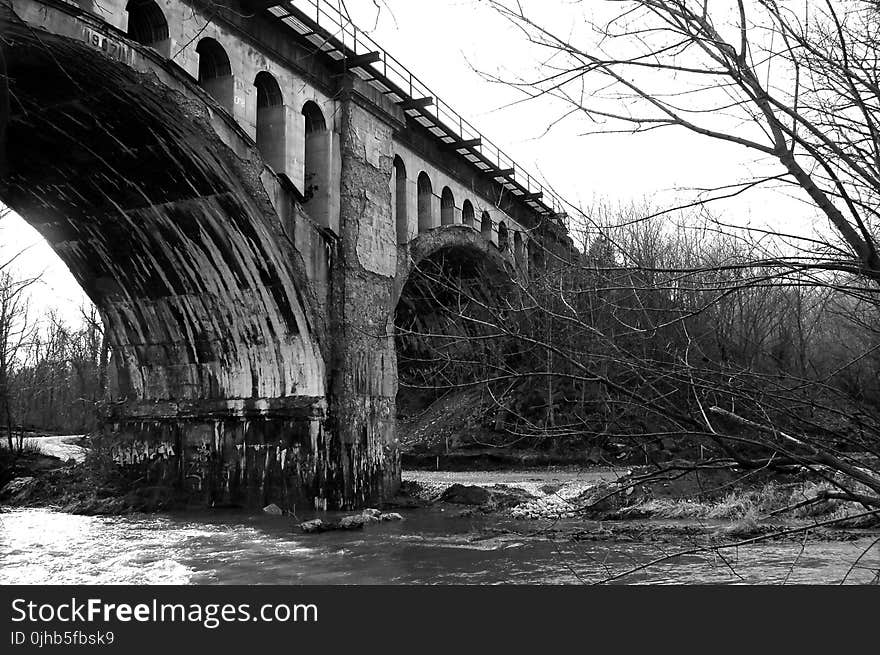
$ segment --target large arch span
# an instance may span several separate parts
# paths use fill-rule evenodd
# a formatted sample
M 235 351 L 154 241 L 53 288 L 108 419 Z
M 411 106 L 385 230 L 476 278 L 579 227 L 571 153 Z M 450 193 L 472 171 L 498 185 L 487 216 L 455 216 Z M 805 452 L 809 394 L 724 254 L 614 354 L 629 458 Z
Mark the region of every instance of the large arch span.
M 398 263 L 398 275 L 395 282 L 394 309 L 395 340 L 399 381 L 396 403 L 399 417 L 403 419 L 402 434 L 405 439 L 411 429 L 410 418 L 423 414 L 429 406 L 450 391 L 454 392 L 462 385 L 478 384 L 492 362 L 487 360 L 498 354 L 498 330 L 494 326 L 506 322 L 506 307 L 517 298 L 516 268 L 497 248 L 469 226 L 455 225 L 422 234 L 400 251 Z
M 101 312 L 111 347 L 117 382 L 107 405 L 107 421 L 117 438 L 114 452 L 120 463 L 136 467 L 148 464 L 152 474 L 181 483 L 215 503 L 245 496 L 256 504 L 275 494 L 262 482 L 268 477 L 295 500 L 305 496 L 323 502 L 329 491 L 331 446 L 324 443 L 327 349 L 320 301 L 308 277 L 306 264 L 287 233 L 297 211 L 248 138 L 193 80 L 153 51 L 107 29 L 96 20 L 63 7 L 22 3 L 17 15 L 7 3 L 0 7 L 4 62 L 8 84 L 1 92 L 10 109 L 3 126 L 0 200 L 32 224 L 57 252 Z M 270 449 L 274 456 L 247 457 L 253 449 Z

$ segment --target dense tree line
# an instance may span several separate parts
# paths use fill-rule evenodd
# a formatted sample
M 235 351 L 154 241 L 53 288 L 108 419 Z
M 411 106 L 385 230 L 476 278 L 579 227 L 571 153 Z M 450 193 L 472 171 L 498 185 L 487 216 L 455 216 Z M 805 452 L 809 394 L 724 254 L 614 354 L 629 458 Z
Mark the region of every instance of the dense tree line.
M 79 325 L 71 326 L 52 313 L 44 319 L 34 333 L 10 379 L 13 414 L 21 427 L 38 430 L 74 434 L 85 433 L 95 428 L 98 420 L 98 403 L 103 399 L 106 388 L 107 347 L 103 337 L 103 326 L 94 308 L 82 309 Z
M 563 440 L 579 442 L 583 448 L 640 448 L 647 462 L 662 463 L 676 457 L 692 461 L 729 461 L 748 468 L 816 466 L 851 497 L 880 506 L 880 386 L 878 382 L 880 308 L 874 293 L 864 293 L 858 279 L 850 274 L 823 272 L 822 278 L 787 263 L 786 243 L 775 241 L 755 242 L 747 231 L 721 230 L 717 222 L 695 218 L 632 220 L 653 213 L 643 206 L 616 213 L 569 257 L 546 253 L 551 263 L 503 294 L 490 294 L 470 276 L 461 279 L 461 268 L 426 262 L 408 289 L 407 303 L 434 309 L 420 320 L 398 321 L 403 386 L 440 393 L 475 386 L 485 386 L 490 407 L 483 425 L 508 434 L 510 442 L 554 445 Z M 841 473 L 850 477 L 844 484 L 834 476 Z
M 21 280 L 7 271 L 0 273 L 0 412 L 6 446 L 20 448 L 24 434 L 29 431 L 75 434 L 88 432 L 96 427 L 98 419 L 98 402 L 104 398 L 108 355 L 101 322 L 94 308 L 82 309 L 79 325 L 72 326 L 53 313 L 38 319 L 29 309 L 28 292 L 35 280 Z
M 880 232 L 880 85 L 878 81 L 880 18 L 875 2 L 776 3 L 771 1 L 706 3 L 696 0 L 647 0 L 583 4 L 595 17 L 564 34 L 551 30 L 522 4 L 498 1 L 490 3 L 519 29 L 542 63 L 533 79 L 504 80 L 534 99 L 553 98 L 565 119 L 586 121 L 586 132 L 639 133 L 661 129 L 686 130 L 705 139 L 741 147 L 763 173 L 701 191 L 673 207 L 573 212 L 573 226 L 583 229 L 581 256 L 546 258 L 552 265 L 494 306 L 471 294 L 468 302 L 445 303 L 446 311 L 477 327 L 475 341 L 502 340 L 506 357 L 493 360 L 472 353 L 473 370 L 491 387 L 506 429 L 516 435 L 641 440 L 647 455 L 681 449 L 675 440 L 686 440 L 702 458 L 727 459 L 745 466 L 807 466 L 826 476 L 839 494 L 872 507 L 880 507 L 880 418 L 877 374 L 880 262 L 877 237 Z M 711 216 L 710 204 L 772 185 L 786 188 L 804 202 L 792 230 L 736 228 Z M 458 283 L 436 269 L 425 273 L 444 294 L 422 287 L 441 304 Z M 445 367 L 449 346 L 435 336 L 435 367 Z M 805 224 L 818 216 L 825 222 L 811 233 Z

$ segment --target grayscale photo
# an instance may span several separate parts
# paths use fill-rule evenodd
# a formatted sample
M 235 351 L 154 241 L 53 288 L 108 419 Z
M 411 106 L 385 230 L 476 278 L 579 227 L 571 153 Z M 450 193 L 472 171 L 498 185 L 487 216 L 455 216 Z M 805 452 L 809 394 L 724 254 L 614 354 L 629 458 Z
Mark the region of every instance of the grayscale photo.
M 126 622 L 189 621 L 213 636 L 280 623 L 329 621 L 331 602 L 298 590 L 307 586 L 880 585 L 880 3 L 858 0 L 0 0 L 0 585 L 16 588 L 4 644 L 120 646 Z M 204 606 L 195 585 L 297 586 L 282 601 L 250 590 L 250 605 Z M 145 604 L 102 604 L 91 585 L 174 585 Z M 46 585 L 73 586 L 63 608 L 33 594 Z M 40 622 L 72 621 L 84 632 L 44 632 Z M 366 613 L 382 605 L 358 595 Z

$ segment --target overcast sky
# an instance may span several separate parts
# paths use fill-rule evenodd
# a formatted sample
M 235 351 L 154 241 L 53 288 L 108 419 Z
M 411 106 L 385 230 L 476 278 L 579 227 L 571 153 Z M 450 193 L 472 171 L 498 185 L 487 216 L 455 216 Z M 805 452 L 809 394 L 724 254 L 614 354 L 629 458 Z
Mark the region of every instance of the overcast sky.
M 677 189 L 727 184 L 747 177 L 755 166 L 752 155 L 738 147 L 714 143 L 680 130 L 663 130 L 641 135 L 614 134 L 581 136 L 596 127 L 579 116 L 559 123 L 547 131 L 560 111 L 560 106 L 541 101 L 513 104 L 522 97 L 513 89 L 486 81 L 478 71 L 510 79 L 530 77 L 540 53 L 528 47 L 521 34 L 484 3 L 476 0 L 375 0 L 347 0 L 347 5 L 361 28 L 372 31 L 372 37 L 426 83 L 441 98 L 469 120 L 491 140 L 569 200 L 586 207 L 601 199 L 622 203 L 647 197 L 656 202 L 671 202 Z M 29 249 L 19 268 L 25 274 L 43 273 L 43 282 L 35 293 L 34 302 L 40 309 L 55 305 L 67 316 L 76 316 L 76 308 L 87 299 L 46 243 L 22 220 L 13 215 L 0 223 L 1 257 L 21 248 Z M 785 215 L 790 220 L 806 221 L 811 214 L 809 208 L 756 193 L 718 210 L 740 223 L 765 224 Z M 547 24 L 565 34 L 583 23 L 584 13 L 596 10 L 597 2 L 574 3 L 567 0 L 533 0 L 523 3 Z

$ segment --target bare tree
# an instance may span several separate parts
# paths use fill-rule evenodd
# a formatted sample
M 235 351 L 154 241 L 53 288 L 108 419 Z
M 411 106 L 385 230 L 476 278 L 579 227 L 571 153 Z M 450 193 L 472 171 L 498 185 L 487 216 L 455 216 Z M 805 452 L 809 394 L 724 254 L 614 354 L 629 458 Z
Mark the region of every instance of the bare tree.
M 15 422 L 14 415 L 14 378 L 17 371 L 23 363 L 22 358 L 30 344 L 35 332 L 35 324 L 30 313 L 26 290 L 36 282 L 36 278 L 17 279 L 7 271 L 0 270 L 0 411 L 10 451 L 16 450 L 13 435 Z M 18 441 L 18 450 L 21 450 L 22 442 L 21 436 Z
M 705 193 L 700 202 L 738 194 L 762 184 L 785 184 L 796 190 L 827 218 L 837 237 L 798 240 L 801 251 L 789 264 L 819 270 L 841 271 L 877 282 L 880 276 L 876 239 L 880 185 L 880 79 L 877 74 L 880 15 L 874 2 L 779 3 L 772 0 L 706 2 L 699 0 L 662 0 L 610 1 L 601 4 L 614 13 L 610 21 L 589 25 L 593 38 L 581 43 L 543 27 L 540 18 L 527 12 L 521 4 L 495 0 L 490 4 L 522 30 L 531 43 L 552 54 L 544 68 L 544 75 L 532 80 L 509 81 L 531 97 L 552 96 L 568 104 L 568 114 L 587 118 L 595 131 L 645 132 L 663 128 L 684 129 L 708 139 L 738 145 L 777 168 L 769 174 Z

